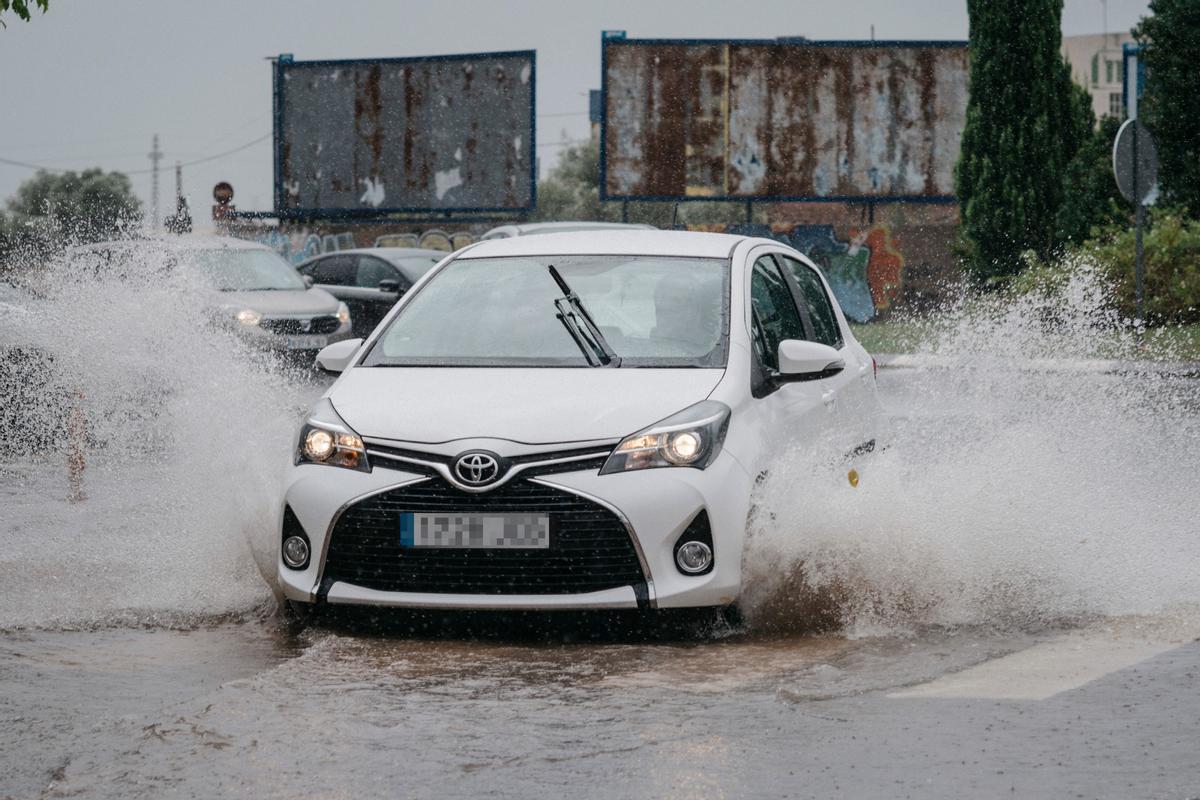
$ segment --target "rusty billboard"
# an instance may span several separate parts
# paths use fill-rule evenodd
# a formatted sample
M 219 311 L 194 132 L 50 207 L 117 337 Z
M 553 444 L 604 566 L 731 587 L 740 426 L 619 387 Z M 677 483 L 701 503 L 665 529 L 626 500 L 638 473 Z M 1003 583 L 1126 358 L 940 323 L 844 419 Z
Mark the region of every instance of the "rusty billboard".
M 968 55 L 966 42 L 870 42 L 633 40 L 606 37 L 602 52 L 601 191 L 604 199 L 858 201 L 953 202 L 953 174 L 966 118 Z
M 276 60 L 274 76 L 275 147 L 275 212 L 284 218 L 373 218 L 399 213 L 417 213 L 527 211 L 536 204 L 535 145 L 535 52 L 533 51 L 362 60 L 296 61 L 285 55 Z

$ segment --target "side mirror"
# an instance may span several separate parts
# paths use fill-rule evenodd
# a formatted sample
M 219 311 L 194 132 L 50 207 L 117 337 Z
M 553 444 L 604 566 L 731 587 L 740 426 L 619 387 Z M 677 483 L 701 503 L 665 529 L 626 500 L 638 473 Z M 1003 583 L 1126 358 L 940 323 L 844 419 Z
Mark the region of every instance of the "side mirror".
M 321 370 L 333 374 L 339 374 L 347 368 L 364 341 L 360 337 L 341 341 L 328 345 L 319 352 L 316 358 L 317 365 Z
M 386 279 L 379 282 L 378 287 L 380 292 L 398 294 L 400 290 L 400 285 L 398 280 Z
M 835 375 L 845 369 L 845 363 L 838 351 L 829 346 L 815 342 L 800 340 L 785 340 L 780 342 L 778 347 L 779 381 L 800 381 L 817 380 Z
M 306 287 L 306 288 L 310 289 L 314 286 L 315 282 L 312 276 L 308 275 L 302 275 L 302 279 Z

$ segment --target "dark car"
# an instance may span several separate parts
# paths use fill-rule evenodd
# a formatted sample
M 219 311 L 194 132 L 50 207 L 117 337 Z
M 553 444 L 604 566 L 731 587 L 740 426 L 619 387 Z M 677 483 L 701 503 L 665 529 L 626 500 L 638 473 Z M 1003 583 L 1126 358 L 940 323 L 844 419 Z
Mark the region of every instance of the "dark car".
M 314 283 L 346 303 L 351 313 L 354 337 L 366 337 L 405 292 L 430 269 L 449 254 L 443 251 L 411 248 L 364 248 L 338 251 L 318 256 L 302 263 L 297 268 L 301 274 L 311 277 Z

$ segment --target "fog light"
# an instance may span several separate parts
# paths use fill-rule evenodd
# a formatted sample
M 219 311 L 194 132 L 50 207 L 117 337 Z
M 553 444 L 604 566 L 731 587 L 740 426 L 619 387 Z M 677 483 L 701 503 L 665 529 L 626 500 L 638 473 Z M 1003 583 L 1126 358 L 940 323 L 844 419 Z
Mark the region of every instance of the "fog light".
M 303 538 L 293 535 L 284 540 L 282 550 L 283 559 L 286 565 L 294 569 L 298 569 L 302 568 L 307 564 L 309 557 L 309 545 Z
M 676 561 L 680 570 L 689 574 L 695 574 L 703 572 L 708 569 L 712 562 L 712 550 L 706 543 L 697 541 L 689 541 L 680 546 L 676 553 Z

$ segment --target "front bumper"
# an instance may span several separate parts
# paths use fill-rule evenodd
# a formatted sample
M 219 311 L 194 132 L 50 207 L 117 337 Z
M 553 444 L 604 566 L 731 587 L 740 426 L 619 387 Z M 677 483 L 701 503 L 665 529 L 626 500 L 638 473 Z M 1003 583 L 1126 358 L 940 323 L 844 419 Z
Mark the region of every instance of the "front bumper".
M 357 504 L 401 487 L 430 486 L 442 480 L 437 477 L 375 465 L 371 473 L 307 464 L 293 466 L 282 509 L 289 507 L 310 541 L 311 561 L 303 570 L 289 569 L 277 555 L 279 589 L 293 601 L 394 607 L 514 610 L 675 608 L 723 606 L 734 603 L 740 590 L 742 553 L 752 480 L 732 456 L 723 453 L 708 469 L 666 468 L 600 476 L 595 468 L 514 479 L 513 485 L 526 482 L 545 489 L 565 492 L 614 512 L 621 520 L 637 551 L 645 584 L 614 586 L 595 591 L 549 594 L 380 591 L 326 575 L 331 539 L 340 518 Z M 713 541 L 714 569 L 706 575 L 683 575 L 674 564 L 674 543 L 701 511 L 707 512 Z

